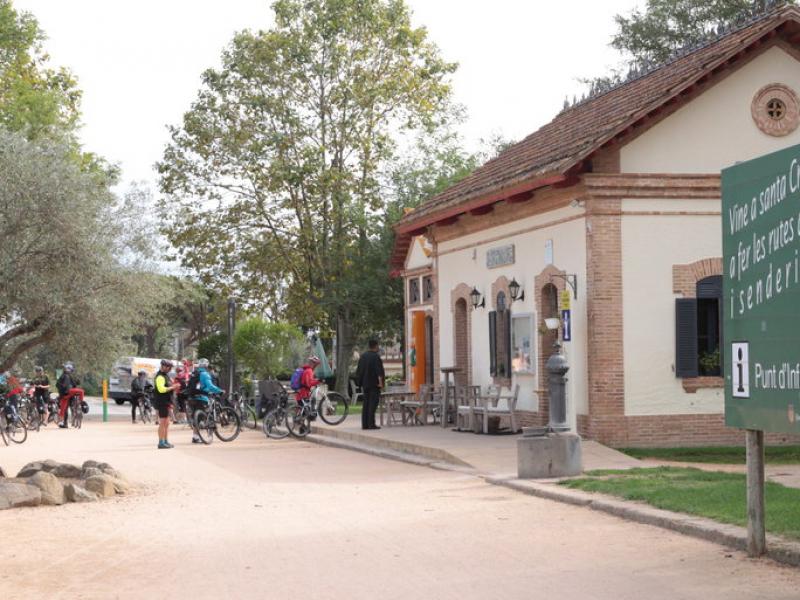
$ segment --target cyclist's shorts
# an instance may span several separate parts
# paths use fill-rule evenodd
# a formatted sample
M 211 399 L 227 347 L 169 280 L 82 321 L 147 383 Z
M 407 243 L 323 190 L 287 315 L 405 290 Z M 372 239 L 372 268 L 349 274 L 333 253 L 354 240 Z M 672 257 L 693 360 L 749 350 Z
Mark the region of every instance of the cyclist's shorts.
M 169 399 L 155 398 L 153 401 L 155 407 L 158 412 L 158 416 L 161 418 L 167 418 L 169 415 L 169 410 L 171 403 Z

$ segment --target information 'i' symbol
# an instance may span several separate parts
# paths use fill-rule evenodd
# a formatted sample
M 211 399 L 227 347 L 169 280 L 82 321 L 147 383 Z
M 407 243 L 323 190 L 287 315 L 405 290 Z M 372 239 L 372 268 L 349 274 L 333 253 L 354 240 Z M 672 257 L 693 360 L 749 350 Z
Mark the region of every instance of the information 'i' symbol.
M 738 360 L 737 364 L 738 374 L 738 379 L 739 383 L 737 392 L 744 393 L 745 390 L 743 384 L 743 351 L 741 347 L 738 350 Z

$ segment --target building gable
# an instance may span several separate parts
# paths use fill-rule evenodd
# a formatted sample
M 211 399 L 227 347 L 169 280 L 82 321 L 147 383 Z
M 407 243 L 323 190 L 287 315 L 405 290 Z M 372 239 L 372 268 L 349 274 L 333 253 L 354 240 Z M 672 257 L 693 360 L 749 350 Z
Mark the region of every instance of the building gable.
M 796 125 L 800 117 L 796 109 L 783 117 L 787 122 L 794 119 L 795 129 L 787 135 L 776 136 L 766 133 L 759 128 L 756 119 L 769 119 L 762 103 L 753 104 L 760 92 L 776 84 L 787 87 L 796 94 L 800 93 L 800 65 L 796 54 L 783 44 L 775 44 L 767 47 L 757 56 L 622 147 L 620 151 L 620 164 L 622 173 L 717 173 L 723 168 L 800 142 L 800 129 Z

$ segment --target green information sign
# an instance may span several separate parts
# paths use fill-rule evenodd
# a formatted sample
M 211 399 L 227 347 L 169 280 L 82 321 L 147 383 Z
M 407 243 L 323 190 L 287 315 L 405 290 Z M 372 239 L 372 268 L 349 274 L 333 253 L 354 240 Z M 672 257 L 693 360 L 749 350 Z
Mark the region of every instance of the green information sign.
M 722 172 L 723 279 L 723 360 L 725 383 L 725 413 L 727 426 L 783 433 L 800 433 L 800 145 L 731 167 Z

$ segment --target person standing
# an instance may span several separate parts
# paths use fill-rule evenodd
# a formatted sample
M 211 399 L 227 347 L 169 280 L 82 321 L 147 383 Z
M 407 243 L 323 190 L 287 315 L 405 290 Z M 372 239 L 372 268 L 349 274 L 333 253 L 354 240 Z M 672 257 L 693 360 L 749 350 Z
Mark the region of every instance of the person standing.
M 180 384 L 171 382 L 169 373 L 173 365 L 171 361 L 162 358 L 160 366 L 160 369 L 154 379 L 154 405 L 158 412 L 159 421 L 158 432 L 159 436 L 158 449 L 169 449 L 175 447 L 168 440 L 169 418 L 169 411 L 172 401 L 172 393 L 180 388 Z
M 56 386 L 60 397 L 59 416 L 59 428 L 68 428 L 68 412 L 69 404 L 73 397 L 79 397 L 79 403 L 78 410 L 84 401 L 84 390 L 79 387 L 80 382 L 74 372 L 74 365 L 70 362 L 63 364 L 63 370 L 62 374 L 57 381 Z
M 208 394 L 219 394 L 223 390 L 215 385 L 209 372 L 209 363 L 208 359 L 202 358 L 197 363 L 195 372 L 190 378 L 187 392 L 190 398 L 191 420 L 193 431 L 192 443 L 197 444 L 202 443 L 194 416 L 198 410 L 207 410 L 208 406 L 209 398 Z
M 47 421 L 46 412 L 46 408 L 49 397 L 50 384 L 49 379 L 45 373 L 42 366 L 35 366 L 34 371 L 34 376 L 32 380 L 32 384 L 34 388 L 34 400 L 36 405 L 36 409 L 39 413 L 42 425 L 46 426 Z
M 146 371 L 140 370 L 135 378 L 131 381 L 131 402 L 132 406 L 131 413 L 132 423 L 135 424 L 136 420 L 137 409 L 141 401 L 143 403 L 143 410 L 145 409 L 144 405 L 147 401 L 146 395 L 146 391 L 148 384 Z
M 364 395 L 364 403 L 362 413 L 362 430 L 374 430 L 381 428 L 375 424 L 375 414 L 380 398 L 381 391 L 384 385 L 385 373 L 383 364 L 379 352 L 379 342 L 373 339 L 369 341 L 369 349 L 360 356 L 356 373 L 356 383 L 362 388 Z

